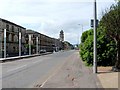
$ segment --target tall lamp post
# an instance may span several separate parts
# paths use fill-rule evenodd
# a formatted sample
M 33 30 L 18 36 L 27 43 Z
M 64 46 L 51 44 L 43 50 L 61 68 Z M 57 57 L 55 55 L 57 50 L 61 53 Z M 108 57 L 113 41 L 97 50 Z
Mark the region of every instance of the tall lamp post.
M 80 25 L 82 28 L 82 34 L 83 32 L 83 25 L 81 24 L 77 24 Z
M 96 24 L 97 18 L 97 9 L 96 0 L 94 0 L 94 55 L 93 68 L 93 73 L 97 73 L 97 29 L 96 31 L 97 27 L 97 22 Z
M 81 24 L 77 24 L 82 27 L 82 32 L 83 34 L 83 25 Z M 82 34 L 80 35 L 82 36 Z

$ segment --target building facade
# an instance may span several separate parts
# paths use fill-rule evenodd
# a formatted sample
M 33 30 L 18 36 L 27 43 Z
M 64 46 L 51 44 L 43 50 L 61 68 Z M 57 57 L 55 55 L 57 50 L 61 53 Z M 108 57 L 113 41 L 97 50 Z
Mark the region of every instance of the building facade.
M 0 20 L 0 58 L 2 58 L 2 31 L 1 22 L 1 18 Z
M 60 39 L 53 38 L 46 35 L 40 33 L 33 30 L 28 29 L 27 31 L 26 28 L 23 27 L 7 20 L 3 19 L 0 18 L 0 57 L 1 59 L 4 55 L 4 31 L 6 28 L 6 55 L 7 57 L 18 56 L 19 54 L 19 32 L 21 32 L 21 55 L 25 55 L 29 54 L 30 50 L 29 47 L 31 44 L 31 54 L 34 54 L 41 51 L 42 50 L 44 50 L 48 52 L 58 51 L 63 49 L 64 33 L 62 29 L 60 32 Z M 31 36 L 31 41 L 28 40 L 30 40 L 29 36 Z M 37 40 L 38 37 L 38 42 Z
M 21 32 L 21 40 L 22 44 L 21 47 L 22 51 L 21 49 L 22 53 L 24 51 L 25 37 L 26 29 L 25 28 L 21 26 L 11 22 L 4 19 L 0 19 L 0 25 L 1 39 L 1 52 L 3 57 L 4 47 L 4 31 L 6 28 L 6 55 L 9 56 L 18 56 L 19 50 L 19 32 Z

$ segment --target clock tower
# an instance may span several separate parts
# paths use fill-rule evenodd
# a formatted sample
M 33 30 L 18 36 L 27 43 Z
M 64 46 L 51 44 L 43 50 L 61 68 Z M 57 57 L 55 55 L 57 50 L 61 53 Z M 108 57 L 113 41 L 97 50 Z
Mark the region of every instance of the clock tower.
M 64 33 L 62 29 L 60 32 L 59 38 L 60 36 L 60 41 L 62 41 L 63 43 L 64 39 Z

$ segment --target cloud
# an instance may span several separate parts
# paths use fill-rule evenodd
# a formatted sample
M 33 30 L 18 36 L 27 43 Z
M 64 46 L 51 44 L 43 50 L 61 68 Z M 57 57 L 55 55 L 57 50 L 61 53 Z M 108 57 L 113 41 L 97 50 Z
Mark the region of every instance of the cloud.
M 81 28 L 82 27 L 77 24 L 82 24 L 84 29 L 84 31 L 90 28 L 90 21 L 92 17 L 93 19 L 93 0 L 1 0 L 0 10 L 0 14 L 1 18 L 6 19 L 20 25 L 24 26 L 25 28 L 32 29 L 39 32 L 47 35 L 52 37 L 59 38 L 59 33 L 61 29 L 63 29 L 65 33 L 65 40 L 69 41 L 72 43 L 78 43 L 77 39 L 78 35 L 82 33 Z M 98 10 L 98 17 L 100 17 L 100 14 L 102 10 L 110 5 L 115 1 L 113 0 L 107 0 L 105 1 L 101 0 L 97 0 Z

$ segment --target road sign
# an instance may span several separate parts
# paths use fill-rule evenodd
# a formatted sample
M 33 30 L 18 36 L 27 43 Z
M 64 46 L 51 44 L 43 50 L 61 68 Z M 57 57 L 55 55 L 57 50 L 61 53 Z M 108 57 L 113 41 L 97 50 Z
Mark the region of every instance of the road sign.
M 94 21 L 95 20 L 91 19 L 91 26 L 93 29 L 94 25 Z M 96 28 L 98 26 L 99 20 L 96 20 Z

